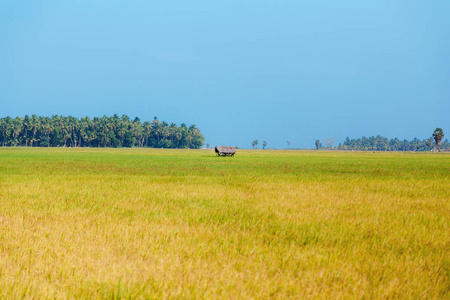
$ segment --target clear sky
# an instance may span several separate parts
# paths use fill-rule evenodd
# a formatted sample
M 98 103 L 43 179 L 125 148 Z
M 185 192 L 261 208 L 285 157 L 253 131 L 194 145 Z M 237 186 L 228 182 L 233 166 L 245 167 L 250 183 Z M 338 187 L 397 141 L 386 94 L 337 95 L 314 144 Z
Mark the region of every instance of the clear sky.
M 446 138 L 450 138 L 450 1 L 343 0 L 339 1 L 308 0 L 302 1 L 229 0 L 225 1 L 133 0 L 77 1 L 0 0 L 0 117 L 37 114 L 42 116 L 71 115 L 78 117 L 122 114 L 150 121 L 155 116 L 168 122 L 197 124 L 210 145 L 233 145 L 250 149 L 252 140 L 267 141 L 268 147 L 285 148 L 288 140 L 292 147 L 314 147 L 314 140 L 335 137 L 336 144 L 348 137 L 355 138 L 380 134 L 389 138 L 397 137 L 401 139 L 428 138 L 436 127 L 443 128 Z

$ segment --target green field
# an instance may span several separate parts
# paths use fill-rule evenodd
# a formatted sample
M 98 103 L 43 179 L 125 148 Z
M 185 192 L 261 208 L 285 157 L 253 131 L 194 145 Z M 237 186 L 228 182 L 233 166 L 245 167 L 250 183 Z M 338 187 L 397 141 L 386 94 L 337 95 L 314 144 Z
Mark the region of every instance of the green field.
M 189 150 L 0 148 L 0 298 L 221 298 L 402 298 L 450 299 L 450 154 L 313 152 L 293 151 L 239 151 L 234 158 L 214 156 L 212 150 Z

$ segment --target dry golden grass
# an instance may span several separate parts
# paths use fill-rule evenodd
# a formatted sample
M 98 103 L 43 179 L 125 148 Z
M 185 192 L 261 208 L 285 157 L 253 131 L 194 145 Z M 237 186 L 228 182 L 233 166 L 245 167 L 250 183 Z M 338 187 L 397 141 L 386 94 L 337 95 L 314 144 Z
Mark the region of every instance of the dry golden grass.
M 235 158 L 219 158 L 204 150 L 74 149 L 50 149 L 0 148 L 0 298 L 52 298 L 228 298 L 421 298 L 450 299 L 450 154 L 389 153 L 342 153 L 286 151 L 239 151 Z

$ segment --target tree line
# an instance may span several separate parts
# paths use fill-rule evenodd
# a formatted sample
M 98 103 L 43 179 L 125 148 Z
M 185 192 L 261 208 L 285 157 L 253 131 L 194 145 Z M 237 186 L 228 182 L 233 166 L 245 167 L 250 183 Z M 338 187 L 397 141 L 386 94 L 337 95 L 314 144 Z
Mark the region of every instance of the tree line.
M 178 126 L 174 123 L 169 124 L 164 121 L 160 122 L 156 117 L 151 121 L 141 122 L 137 116 L 133 121 L 126 114 L 119 117 L 116 113 L 114 116 L 107 116 L 90 118 L 86 117 L 79 119 L 72 116 L 58 116 L 44 117 L 35 115 L 15 118 L 7 117 L 0 119 L 0 146 L 9 146 L 50 147 L 142 147 L 165 148 L 186 148 L 199 149 L 204 143 L 204 138 L 199 129 L 194 125 L 187 126 L 184 122 Z
M 316 140 L 315 143 L 316 149 L 341 150 L 370 151 L 429 151 L 434 150 L 441 151 L 439 150 L 450 151 L 450 144 L 448 140 L 442 141 L 444 135 L 441 128 L 436 128 L 431 138 L 420 140 L 416 138 L 410 141 L 406 140 L 399 140 L 398 138 L 390 139 L 379 135 L 375 136 L 358 138 L 359 139 L 350 139 L 348 136 L 345 141 L 336 147 L 333 147 L 334 139 L 330 139 L 328 138 L 323 140 L 324 144 L 322 144 L 320 140 Z

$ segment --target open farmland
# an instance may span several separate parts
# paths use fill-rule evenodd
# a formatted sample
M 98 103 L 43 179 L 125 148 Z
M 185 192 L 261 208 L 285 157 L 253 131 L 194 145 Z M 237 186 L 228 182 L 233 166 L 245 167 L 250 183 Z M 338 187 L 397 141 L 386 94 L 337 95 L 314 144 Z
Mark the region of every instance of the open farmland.
M 305 298 L 450 298 L 450 154 L 309 152 L 297 151 L 239 151 L 234 158 L 218 158 L 209 150 L 188 150 L 0 148 L 0 298 Z

